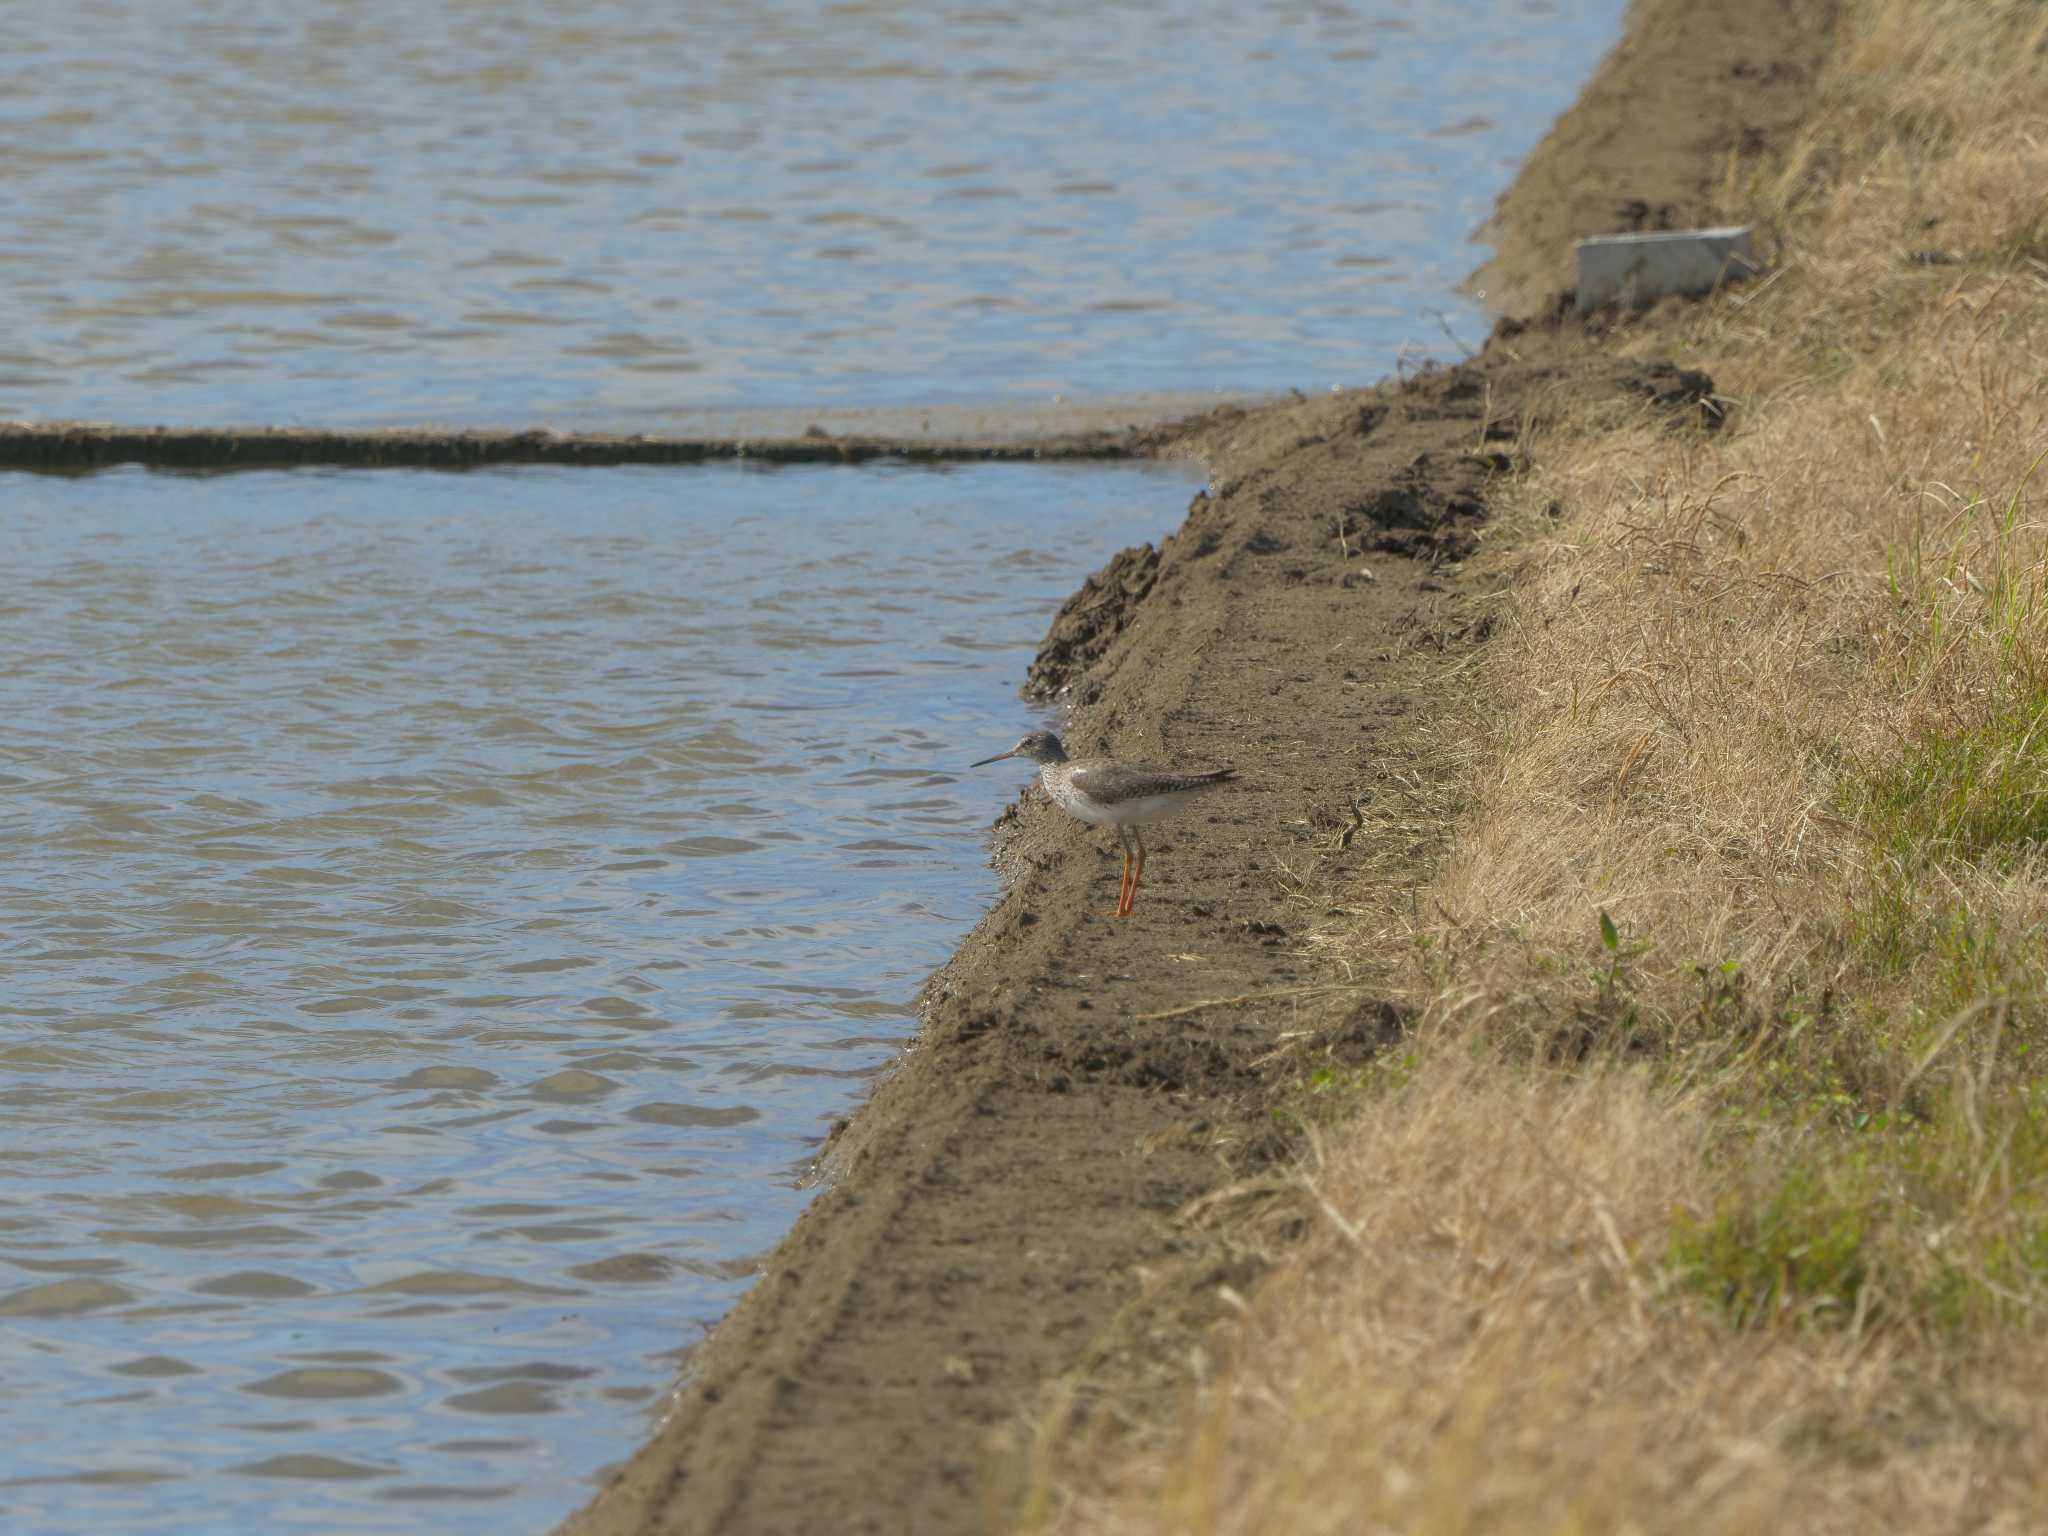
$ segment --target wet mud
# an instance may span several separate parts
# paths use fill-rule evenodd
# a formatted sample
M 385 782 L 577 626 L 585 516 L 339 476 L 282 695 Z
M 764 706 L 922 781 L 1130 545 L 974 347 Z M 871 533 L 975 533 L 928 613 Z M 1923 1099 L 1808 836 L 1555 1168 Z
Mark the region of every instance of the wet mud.
M 822 431 L 786 437 L 680 437 L 515 431 L 443 431 L 412 429 L 337 431 L 308 428 L 137 428 L 100 424 L 0 424 L 0 469 L 82 474 L 125 464 L 181 471 L 225 471 L 312 466 L 421 468 L 454 471 L 513 463 L 572 466 L 673 465 L 750 461 L 765 464 L 859 464 L 880 460 L 927 464 L 1001 461 L 1042 462 L 1125 459 L 1145 451 L 1155 434 L 1139 430 L 1091 430 L 1020 439 L 996 434 L 953 440 L 884 435 L 837 435 Z

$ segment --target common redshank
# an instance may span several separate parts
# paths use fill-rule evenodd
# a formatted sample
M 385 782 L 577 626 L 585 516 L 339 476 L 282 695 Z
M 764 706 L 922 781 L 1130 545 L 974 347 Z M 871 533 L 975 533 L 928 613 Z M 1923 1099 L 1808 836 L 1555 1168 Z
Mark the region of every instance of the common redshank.
M 1027 733 L 1013 749 L 969 766 L 978 767 L 1006 759 L 1025 758 L 1039 765 L 1040 780 L 1050 797 L 1068 813 L 1085 822 L 1114 828 L 1124 853 L 1124 866 L 1116 911 L 1105 915 L 1121 918 L 1130 914 L 1147 856 L 1136 825 L 1177 814 L 1202 792 L 1230 780 L 1235 774 L 1230 766 L 1203 772 L 1185 772 L 1141 765 L 1126 765 L 1102 758 L 1070 759 L 1059 737 L 1047 729 Z

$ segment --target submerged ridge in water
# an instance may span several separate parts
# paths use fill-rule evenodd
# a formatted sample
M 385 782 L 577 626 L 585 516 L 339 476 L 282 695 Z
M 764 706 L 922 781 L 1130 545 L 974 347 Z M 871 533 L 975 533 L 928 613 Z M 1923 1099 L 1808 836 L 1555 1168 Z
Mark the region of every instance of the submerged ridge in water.
M 1177 519 L 1187 487 L 1155 470 L 972 469 L 325 472 L 11 480 L 0 670 L 0 1114 L 0 1247 L 9 1459 L 0 1522 L 20 1531 L 204 1532 L 294 1518 L 345 1530 L 543 1529 L 637 1433 L 690 1330 L 720 1313 L 805 1199 L 792 1182 L 810 1146 L 911 1028 L 914 990 L 986 904 L 985 827 L 1015 786 L 962 771 L 981 743 L 1016 732 L 1016 683 L 1074 573 Z

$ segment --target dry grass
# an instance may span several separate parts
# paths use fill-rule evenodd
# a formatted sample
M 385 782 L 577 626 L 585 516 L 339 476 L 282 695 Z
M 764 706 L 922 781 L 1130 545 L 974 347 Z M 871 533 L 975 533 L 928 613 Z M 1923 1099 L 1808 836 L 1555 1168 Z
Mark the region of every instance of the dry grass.
M 1262 1291 L 1235 1332 L 1228 1362 L 1192 1403 L 1173 1455 L 1137 1470 L 1120 1498 L 1071 1504 L 1063 1530 L 1301 1536 L 1394 1532 L 1475 1533 L 1846 1531 L 1951 1529 L 2005 1511 L 1987 1530 L 2032 1531 L 2048 1516 L 2048 1471 L 2033 1452 L 2048 1424 L 2048 1403 L 2033 1389 L 2048 1353 L 2040 1340 L 1994 1362 L 1958 1348 L 1931 1360 L 1854 1320 L 1823 1335 L 1733 1331 L 1675 1281 L 1666 1262 L 1672 1192 L 1692 1184 L 1719 1137 L 1708 1101 L 1659 1088 L 1648 1071 L 1607 1071 L 1564 1082 L 1491 1061 L 1443 1057 L 1386 1090 L 1303 1187 L 1325 1231 Z
M 1421 892 L 1362 896 L 1357 922 L 1325 939 L 1415 1005 L 1422 1023 L 1405 1056 L 1366 1075 L 1302 1191 L 1319 1230 L 1253 1299 L 1181 1428 L 1117 1468 L 1075 1477 L 1053 1524 L 1089 1532 L 1656 1531 L 2048 1528 L 2048 1070 L 2048 355 L 2048 8 L 2032 0 L 1853 0 L 1807 136 L 1770 176 L 1726 188 L 1730 209 L 1778 232 L 1779 271 L 1766 285 L 1648 316 L 1615 345 L 1706 367 L 1738 408 L 1723 434 L 1563 422 L 1546 430 L 1499 520 L 1494 559 L 1517 570 L 1471 693 L 1473 756 L 1449 853 Z

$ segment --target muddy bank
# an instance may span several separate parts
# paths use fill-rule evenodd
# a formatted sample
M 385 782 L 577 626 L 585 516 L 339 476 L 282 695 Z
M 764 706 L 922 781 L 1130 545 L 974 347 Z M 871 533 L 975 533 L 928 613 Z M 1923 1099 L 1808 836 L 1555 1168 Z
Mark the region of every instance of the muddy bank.
M 1430 858 L 1439 828 L 1417 823 L 1400 849 L 1359 845 L 1357 807 L 1434 773 L 1457 748 L 1436 705 L 1448 666 L 1485 640 L 1488 594 L 1461 573 L 1497 478 L 1517 472 L 1526 427 L 1585 404 L 1665 414 L 1675 431 L 1711 429 L 1712 381 L 1671 365 L 1623 365 L 1574 332 L 1552 330 L 1543 348 L 1494 347 L 1473 363 L 1364 391 L 1251 410 L 1219 409 L 1129 450 L 1195 456 L 1212 474 L 1176 536 L 1116 559 L 1066 605 L 1031 676 L 1071 702 L 1077 749 L 1202 766 L 1234 762 L 1242 779 L 1157 835 L 1134 916 L 1103 918 L 1118 879 L 1114 842 L 1071 823 L 1031 787 L 997 828 L 1009 891 L 929 988 L 926 1030 L 830 1150 L 830 1185 L 767 1262 L 755 1287 L 690 1361 L 688 1379 L 657 1434 L 564 1529 L 571 1536 L 664 1532 L 963 1532 L 1006 1527 L 1030 1478 L 1033 1434 L 1115 1433 L 1090 1418 L 1093 1396 L 1169 1405 L 1207 1321 L 1258 1278 L 1204 1198 L 1297 1152 L 1285 1110 L 1316 1067 L 1362 1060 L 1403 1029 L 1395 1010 L 1308 959 L 1299 941 L 1344 886 L 1389 860 Z M 1661 28 L 1685 26 L 1691 63 L 1779 103 L 1773 57 L 1811 68 L 1815 11 L 1770 0 L 1641 0 L 1626 44 L 1599 74 L 1573 120 L 1607 125 L 1601 154 L 1646 157 L 1632 183 L 1678 208 L 1679 186 L 1705 185 L 1728 150 L 1670 112 Z M 1501 262 L 1535 293 L 1556 253 L 1506 216 Z M 1567 233 L 1616 227 L 1589 196 Z M 1668 143 L 1634 129 L 1647 104 L 1672 123 Z

